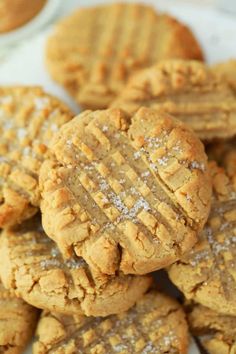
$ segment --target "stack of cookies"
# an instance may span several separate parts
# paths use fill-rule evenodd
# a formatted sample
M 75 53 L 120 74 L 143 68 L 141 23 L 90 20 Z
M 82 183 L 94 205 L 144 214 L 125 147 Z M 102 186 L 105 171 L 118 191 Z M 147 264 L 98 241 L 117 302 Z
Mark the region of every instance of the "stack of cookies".
M 233 73 L 236 66 L 234 62 L 224 63 L 211 68 L 202 63 L 203 57 L 200 47 L 189 29 L 168 15 L 157 13 L 148 6 L 122 3 L 81 9 L 59 23 L 48 41 L 46 51 L 47 67 L 53 78 L 65 87 L 85 111 L 75 117 L 67 106 L 38 87 L 14 87 L 0 88 L 0 127 L 1 131 L 0 154 L 0 226 L 2 230 L 0 241 L 0 300 L 2 304 L 0 314 L 0 353 L 21 353 L 35 332 L 33 354 L 55 353 L 59 354 L 158 353 L 188 354 L 190 330 L 211 354 L 229 354 L 235 352 L 236 298 L 236 169 L 236 86 Z M 164 269 L 182 294 L 182 306 L 176 299 L 165 294 L 157 273 L 154 282 L 150 273 Z

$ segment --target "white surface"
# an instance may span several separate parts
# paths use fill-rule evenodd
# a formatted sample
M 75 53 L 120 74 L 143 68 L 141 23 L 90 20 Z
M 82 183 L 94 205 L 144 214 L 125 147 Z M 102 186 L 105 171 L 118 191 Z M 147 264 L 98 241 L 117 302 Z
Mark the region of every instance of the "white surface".
M 160 9 L 165 10 L 183 21 L 191 27 L 199 40 L 206 54 L 206 60 L 210 63 L 221 61 L 231 58 L 236 58 L 236 17 L 222 12 L 209 6 L 200 6 L 205 3 L 200 1 L 201 5 L 192 3 L 194 2 L 171 0 L 162 0 L 154 1 L 147 1 Z M 55 84 L 50 78 L 45 69 L 43 56 L 45 41 L 50 30 L 50 28 L 32 38 L 28 38 L 27 42 L 20 46 L 18 46 L 7 60 L 3 61 L 0 66 L 0 85 L 9 84 L 21 84 L 41 85 L 49 92 L 59 97 L 70 105 L 75 112 L 78 112 L 78 108 L 62 88 Z M 63 3 L 63 14 L 67 14 L 79 5 L 90 5 L 99 3 L 99 1 L 68 0 Z M 190 354 L 197 354 L 198 352 L 195 345 L 191 345 Z M 32 350 L 28 349 L 26 353 L 30 354 Z

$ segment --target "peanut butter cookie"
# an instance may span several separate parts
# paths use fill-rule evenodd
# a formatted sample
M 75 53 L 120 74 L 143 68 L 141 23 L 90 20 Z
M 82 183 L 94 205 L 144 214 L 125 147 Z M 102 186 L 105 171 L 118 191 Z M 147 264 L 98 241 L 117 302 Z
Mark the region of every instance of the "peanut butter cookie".
M 62 353 L 93 354 L 138 353 L 136 354 L 153 353 L 186 354 L 188 346 L 188 329 L 183 310 L 176 301 L 156 291 L 152 291 L 139 300 L 133 308 L 126 312 L 104 318 L 96 318 L 81 316 L 68 316 L 45 312 L 42 316 L 39 322 L 36 334 L 38 338 L 34 344 L 33 349 L 33 354 L 44 354 L 50 352 Z
M 65 19 L 59 22 L 47 43 L 46 56 L 48 70 L 54 79 L 65 87 L 81 106 L 92 109 L 99 109 L 106 108 L 122 89 L 128 77 L 138 69 L 149 66 L 162 59 L 177 58 L 202 60 L 203 56 L 200 48 L 191 31 L 175 19 L 165 14 L 156 13 L 153 8 L 142 4 L 115 3 L 80 9 Z
M 0 147 L 0 228 L 7 227 L 21 222 L 21 221 L 30 217 L 38 211 L 39 201 L 40 197 L 38 185 L 38 174 L 40 166 L 47 153 L 47 146 L 53 135 L 59 128 L 62 124 L 68 121 L 72 118 L 72 112 L 62 103 L 57 99 L 47 94 L 40 87 L 5 87 L 0 89 L 0 132 L 1 136 Z
M 142 107 L 130 120 L 122 111 L 115 109 L 100 111 L 85 111 L 63 127 L 56 135 L 51 146 L 54 156 L 43 164 L 40 173 L 40 184 L 42 192 L 41 208 L 43 215 L 43 225 L 47 234 L 56 242 L 66 258 L 75 251 L 78 256 L 82 256 L 90 266 L 106 274 L 115 274 L 119 269 L 125 273 L 144 274 L 173 263 L 192 247 L 197 240 L 197 234 L 204 226 L 210 208 L 211 184 L 203 145 L 193 133 L 184 124 L 165 114 L 160 114 L 154 110 Z
M 212 66 L 212 70 L 218 75 L 222 77 L 224 80 L 228 81 L 231 86 L 236 93 L 236 60 L 231 59 L 229 61 L 216 64 Z
M 32 337 L 37 323 L 38 314 L 38 310 L 15 296 L 13 292 L 5 289 L 0 280 L 0 353 L 9 354 L 20 354 L 24 352 L 25 347 Z
M 194 130 L 201 139 L 206 140 L 211 140 L 214 138 L 229 138 L 236 135 L 236 98 L 235 93 L 227 82 L 213 73 L 212 70 L 202 63 L 194 61 L 173 60 L 163 61 L 149 68 L 143 70 L 133 76 L 122 91 L 121 95 L 111 104 L 111 107 L 123 109 L 131 115 L 135 112 L 142 106 L 150 107 L 154 109 L 161 110 L 173 115 L 187 124 Z
M 204 348 L 206 349 L 208 354 L 232 354 L 236 353 L 236 317 L 223 315 L 201 305 L 194 304 L 191 311 L 188 315 L 189 322 L 192 332 L 195 336 L 199 336 L 199 339 Z
M 213 195 L 211 212 L 206 225 L 200 237 L 200 240 L 191 251 L 184 256 L 180 261 L 170 267 L 169 271 L 169 275 L 174 284 L 183 292 L 187 299 L 191 299 L 218 312 L 223 314 L 236 316 L 236 283 L 235 279 L 236 259 L 236 178 L 235 169 L 231 176 L 227 171 L 230 165 L 225 170 L 217 166 L 214 161 L 210 165 L 213 181 Z
M 38 219 L 34 219 L 26 222 L 14 229 L 3 231 L 0 241 L 0 274 L 5 287 L 14 290 L 17 296 L 21 297 L 30 304 L 34 306 L 52 311 L 56 311 L 68 314 L 82 314 L 98 316 L 103 316 L 123 311 L 129 309 L 145 292 L 149 286 L 151 281 L 150 277 L 144 276 L 127 276 L 120 274 L 109 276 L 90 270 L 88 266 L 82 258 L 75 257 L 65 260 L 61 256 L 54 242 L 47 237 L 41 229 Z

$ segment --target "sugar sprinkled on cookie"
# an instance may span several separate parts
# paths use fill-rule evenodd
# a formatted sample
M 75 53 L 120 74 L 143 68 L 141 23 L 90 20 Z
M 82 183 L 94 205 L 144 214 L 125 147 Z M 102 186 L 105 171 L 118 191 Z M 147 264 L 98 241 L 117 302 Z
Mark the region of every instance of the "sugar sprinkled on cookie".
M 72 117 L 72 112 L 61 102 L 57 99 L 47 94 L 40 87 L 0 87 L 0 131 L 1 135 L 0 150 L 0 225 L 1 228 L 12 226 L 29 218 L 38 211 L 40 196 L 38 185 L 38 177 L 39 169 L 44 158 L 47 156 L 48 146 L 54 134 L 62 124 L 68 122 Z
M 198 242 L 191 251 L 184 256 L 180 261 L 170 267 L 169 272 L 170 277 L 174 284 L 183 292 L 187 299 L 192 299 L 220 313 L 228 315 L 236 315 L 236 285 L 235 278 L 236 256 L 236 230 L 235 226 L 236 218 L 236 181 L 235 160 L 232 166 L 232 153 L 230 150 L 224 159 L 225 169 L 218 167 L 215 162 L 210 162 L 210 169 L 213 181 L 213 191 L 212 206 L 210 215 Z M 230 168 L 234 165 L 234 169 Z
M 9 289 L 29 303 L 39 308 L 70 314 L 83 314 L 97 316 L 103 316 L 127 310 L 143 295 L 148 288 L 152 279 L 148 276 L 139 276 L 125 275 L 118 273 L 113 276 L 106 276 L 100 272 L 91 270 L 83 259 L 75 256 L 65 260 L 61 255 L 57 247 L 53 241 L 45 235 L 41 227 L 40 221 L 36 217 L 31 220 L 25 221 L 22 225 L 10 230 L 5 230 L 2 234 L 0 241 L 0 273 L 5 287 Z
M 188 345 L 188 329 L 183 310 L 177 302 L 167 296 L 156 291 L 152 291 L 144 295 L 129 311 L 125 312 L 105 318 L 94 318 L 82 316 L 67 316 L 54 313 L 43 312 L 36 332 L 37 338 L 33 348 L 35 354 L 39 354 L 46 350 L 55 350 L 71 353 L 75 351 L 79 354 L 83 354 L 98 353 L 102 354 L 129 353 L 145 354 L 158 353 L 173 353 L 186 354 Z M 50 326 L 51 332 L 47 333 Z
M 203 145 L 194 134 L 182 123 L 169 116 L 147 108 L 141 108 L 130 120 L 122 111 L 115 109 L 94 112 L 86 111 L 63 126 L 55 136 L 52 146 L 52 157 L 43 164 L 40 175 L 40 184 L 42 192 L 42 200 L 41 207 L 45 231 L 58 245 L 62 253 L 67 257 L 74 252 L 85 259 L 89 265 L 107 274 L 113 274 L 120 269 L 126 273 L 143 274 L 163 267 L 174 262 L 193 246 L 197 239 L 197 234 L 203 227 L 210 209 L 211 183 L 208 172 L 207 161 Z M 104 125 L 108 128 L 103 131 Z

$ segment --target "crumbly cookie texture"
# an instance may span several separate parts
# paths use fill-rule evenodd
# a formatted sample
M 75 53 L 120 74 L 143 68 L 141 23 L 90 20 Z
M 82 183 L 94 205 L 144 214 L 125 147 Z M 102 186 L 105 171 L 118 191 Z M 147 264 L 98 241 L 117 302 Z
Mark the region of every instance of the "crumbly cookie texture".
M 21 222 L 25 219 L 29 218 L 38 211 L 40 196 L 38 182 L 38 175 L 41 164 L 48 152 L 47 146 L 60 126 L 72 118 L 72 113 L 69 108 L 57 99 L 47 94 L 40 87 L 0 87 L 0 132 L 1 136 L 0 147 L 0 228 L 8 227 Z
M 236 135 L 236 98 L 235 93 L 227 82 L 216 75 L 205 64 L 195 61 L 173 60 L 167 60 L 159 63 L 149 68 L 143 70 L 132 76 L 120 95 L 111 105 L 110 107 L 123 109 L 130 114 L 134 113 L 142 106 L 150 107 L 154 109 L 161 110 L 173 115 L 191 127 L 202 140 L 211 140 L 214 138 L 228 138 Z
M 206 152 L 210 160 L 215 160 L 222 167 L 224 167 L 229 178 L 233 180 L 236 178 L 236 138 L 235 138 L 225 141 L 220 141 L 213 143 L 209 144 L 206 148 Z
M 168 15 L 156 13 L 151 7 L 140 4 L 115 3 L 80 9 L 58 23 L 52 35 L 48 40 L 46 51 L 47 66 L 50 73 L 54 79 L 65 87 L 83 108 L 100 109 L 106 108 L 122 89 L 128 77 L 138 69 L 149 66 L 162 59 L 177 58 L 202 60 L 203 58 L 201 50 L 191 31 L 187 27 Z
M 63 127 L 54 138 L 51 149 L 55 157 L 45 161 L 40 172 L 40 185 L 42 192 L 42 201 L 41 206 L 43 225 L 47 234 L 56 242 L 66 258 L 75 252 L 78 256 L 82 256 L 90 266 L 106 274 L 114 274 L 119 269 L 125 273 L 142 274 L 161 268 L 174 262 L 193 246 L 197 239 L 197 234 L 203 227 L 209 214 L 211 194 L 211 182 L 209 177 L 206 157 L 202 143 L 198 139 L 185 125 L 171 117 L 143 107 L 129 120 L 122 111 L 115 109 L 91 112 L 85 111 Z
M 0 280 L 0 353 L 9 354 L 21 354 L 27 344 L 31 339 L 33 335 L 37 322 L 38 316 L 38 310 L 15 296 L 15 295 L 12 291 L 6 290 Z
M 211 212 L 205 228 L 200 236 L 200 240 L 190 252 L 175 264 L 170 267 L 169 271 L 169 275 L 174 284 L 183 292 L 187 299 L 191 299 L 218 312 L 229 315 L 236 315 L 236 275 L 235 271 L 236 267 L 236 174 L 225 173 L 231 167 L 226 158 L 227 165 L 226 170 L 218 167 L 214 162 L 210 163 L 210 168 L 213 180 L 213 196 Z
M 29 21 L 39 13 L 45 4 L 47 0 L 36 0 L 32 1 L 26 0 L 0 0 L 0 16 L 1 20 L 0 25 L 0 33 L 4 33 L 15 29 L 23 25 Z
M 230 316 L 222 315 L 208 308 L 198 304 L 194 304 L 191 310 L 188 315 L 188 319 L 191 330 L 194 335 L 199 336 L 200 341 L 209 354 L 232 354 L 236 352 L 236 316 Z
M 151 282 L 150 276 L 126 276 L 120 273 L 113 276 L 108 276 L 95 271 L 91 271 L 88 266 L 82 258 L 75 257 L 64 260 L 54 242 L 48 238 L 40 228 L 40 224 L 38 220 L 34 219 L 24 223 L 14 230 L 5 230 L 2 235 L 0 241 L 0 273 L 3 283 L 6 288 L 14 290 L 15 294 L 34 306 L 51 311 L 56 311 L 68 314 L 84 314 L 90 316 L 105 316 L 127 310 L 145 293 Z
M 223 159 L 222 164 L 225 169 L 227 174 L 232 181 L 233 184 L 236 185 L 236 141 L 235 139 L 233 147 L 231 144 L 231 149 L 227 151 L 224 156 L 224 161 Z
M 36 333 L 38 338 L 34 344 L 33 351 L 34 354 L 42 354 L 56 350 L 57 353 L 71 353 L 88 354 L 138 353 L 176 353 L 183 354 L 187 353 L 188 343 L 188 329 L 184 312 L 177 302 L 163 294 L 152 291 L 139 300 L 133 308 L 126 312 L 104 318 L 94 318 L 82 316 L 68 316 L 45 312 L 40 319 Z
M 234 91 L 236 92 L 236 61 L 235 59 L 231 59 L 231 60 L 213 65 L 212 68 L 213 72 L 215 73 L 224 79 L 228 81 Z

